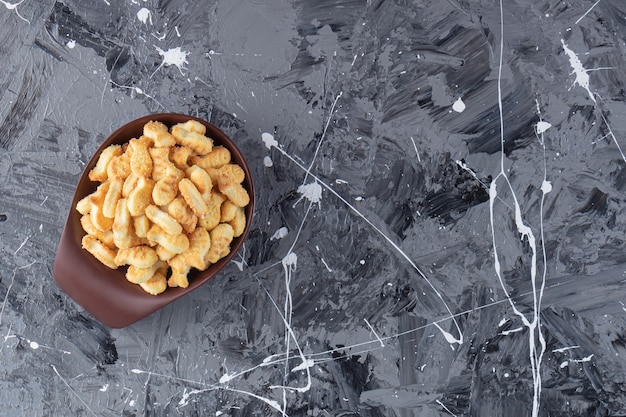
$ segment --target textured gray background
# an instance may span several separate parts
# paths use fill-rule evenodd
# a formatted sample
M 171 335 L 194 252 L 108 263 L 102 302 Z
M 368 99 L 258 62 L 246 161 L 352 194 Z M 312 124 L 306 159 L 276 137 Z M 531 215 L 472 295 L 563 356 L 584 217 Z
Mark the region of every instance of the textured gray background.
M 91 1 L 7 0 L 0 7 L 0 416 L 33 416 L 532 416 L 534 399 L 541 399 L 534 413 L 543 416 L 626 416 L 625 228 L 626 148 L 626 4 L 623 0 L 505 1 L 502 9 L 494 0 L 230 0 L 95 0 Z M 56 249 L 79 174 L 102 140 L 116 127 L 138 116 L 164 111 L 188 113 L 213 122 L 236 139 L 251 164 L 257 188 L 257 209 L 252 233 L 237 261 L 201 289 L 125 329 L 114 330 L 101 325 L 57 288 L 51 272 Z M 261 134 L 272 133 L 279 146 L 267 148 Z M 169 58 L 174 50 L 184 54 L 177 67 Z M 459 113 L 451 106 L 460 97 L 467 107 Z M 529 226 L 523 240 L 517 226 Z M 308 193 L 322 189 L 321 200 Z

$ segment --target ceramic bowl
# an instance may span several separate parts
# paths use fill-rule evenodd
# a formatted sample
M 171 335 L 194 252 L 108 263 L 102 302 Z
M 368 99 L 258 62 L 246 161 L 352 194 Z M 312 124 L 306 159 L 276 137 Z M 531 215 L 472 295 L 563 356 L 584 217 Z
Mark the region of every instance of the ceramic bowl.
M 111 134 L 102 144 L 86 166 L 79 180 L 57 250 L 54 266 L 54 277 L 59 287 L 76 302 L 103 324 L 115 328 L 125 327 L 145 317 L 196 289 L 218 274 L 238 253 L 249 233 L 254 209 L 254 187 L 249 167 L 243 155 L 234 142 L 224 133 L 215 126 L 201 119 L 181 114 L 166 113 L 149 115 L 132 121 L 124 125 Z M 145 123 L 152 120 L 161 122 L 169 127 L 191 119 L 199 121 L 207 128 L 206 136 L 213 138 L 215 145 L 222 145 L 230 150 L 232 161 L 242 167 L 247 177 L 243 184 L 250 196 L 250 203 L 245 210 L 247 222 L 244 233 L 232 241 L 230 254 L 203 271 L 192 269 L 189 275 L 189 286 L 185 288 L 167 288 L 165 292 L 155 296 L 147 293 L 138 285 L 128 282 L 125 278 L 126 267 L 121 267 L 115 270 L 108 268 L 81 247 L 81 240 L 85 234 L 80 223 L 81 215 L 75 208 L 78 201 L 95 190 L 98 184 L 89 180 L 88 173 L 95 165 L 102 150 L 112 144 L 122 144 L 141 135 Z

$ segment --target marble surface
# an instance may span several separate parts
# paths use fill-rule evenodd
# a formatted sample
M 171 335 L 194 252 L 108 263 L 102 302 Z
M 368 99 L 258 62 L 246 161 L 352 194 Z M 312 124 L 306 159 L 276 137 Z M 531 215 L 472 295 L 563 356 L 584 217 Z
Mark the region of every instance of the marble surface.
M 623 0 L 571 1 L 413 0 L 92 0 L 0 0 L 0 250 L 0 414 L 4 416 L 457 416 L 626 416 L 626 196 L 626 58 L 626 4 Z M 254 226 L 244 249 L 224 272 L 195 292 L 125 329 L 110 329 L 95 320 L 56 286 L 52 273 L 55 252 L 79 175 L 101 141 L 118 126 L 139 116 L 160 112 L 184 112 L 214 123 L 235 139 L 251 164 L 257 189 Z

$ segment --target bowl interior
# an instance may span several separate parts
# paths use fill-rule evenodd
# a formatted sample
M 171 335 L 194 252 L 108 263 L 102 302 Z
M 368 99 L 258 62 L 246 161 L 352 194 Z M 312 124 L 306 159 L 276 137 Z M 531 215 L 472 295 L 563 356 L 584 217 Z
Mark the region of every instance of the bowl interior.
M 118 328 L 127 326 L 147 316 L 166 305 L 194 290 L 219 273 L 233 258 L 241 248 L 250 231 L 254 209 L 254 187 L 249 167 L 241 152 L 233 141 L 215 126 L 203 120 L 183 114 L 164 113 L 146 116 L 127 123 L 111 134 L 102 144 L 86 166 L 79 180 L 57 251 L 54 266 L 54 277 L 59 287 L 99 321 L 108 326 Z M 169 288 L 163 293 L 156 296 L 148 294 L 138 285 L 128 282 L 125 277 L 126 268 L 111 269 L 106 267 L 81 247 L 81 240 L 85 234 L 80 223 L 80 214 L 75 208 L 78 201 L 95 190 L 99 184 L 89 180 L 88 173 L 95 165 L 102 150 L 112 144 L 120 144 L 141 136 L 144 124 L 150 121 L 160 121 L 169 127 L 191 119 L 196 120 L 207 127 L 207 136 L 213 138 L 215 145 L 222 145 L 230 150 L 232 161 L 242 167 L 247 177 L 243 184 L 250 196 L 250 202 L 245 210 L 247 223 L 243 234 L 232 241 L 230 254 L 203 271 L 192 269 L 189 275 L 189 286 L 185 288 Z

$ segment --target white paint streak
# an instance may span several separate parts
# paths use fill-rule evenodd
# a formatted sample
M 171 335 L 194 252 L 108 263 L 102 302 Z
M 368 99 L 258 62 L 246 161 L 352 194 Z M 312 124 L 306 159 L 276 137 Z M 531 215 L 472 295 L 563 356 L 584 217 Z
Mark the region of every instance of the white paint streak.
M 283 238 L 287 236 L 288 234 L 288 228 L 286 227 L 280 227 L 282 228 L 277 229 L 275 233 L 270 238 L 270 240 L 278 240 Z
M 561 353 L 566 351 L 580 348 L 580 346 L 576 345 L 572 345 L 574 346 L 569 346 L 561 348 L 553 349 L 552 352 L 555 353 Z
M 321 137 L 318 143 L 314 154 L 308 169 L 305 170 L 305 176 L 303 181 L 303 185 L 307 180 L 309 175 L 315 161 L 317 157 L 321 146 L 325 138 L 327 130 L 332 119 L 333 118 L 334 110 L 338 101 L 342 96 L 343 92 L 340 92 L 335 98 L 329 112 L 329 116 L 324 127 Z
M 61 380 L 67 387 L 78 399 L 83 405 L 92 415 L 97 416 L 97 415 L 89 406 L 79 395 L 59 373 L 54 365 L 51 365 L 52 368 L 54 372 Z
M 156 103 L 162 108 L 164 108 L 164 106 L 152 96 L 143 91 L 142 89 L 138 87 L 122 85 L 118 84 L 111 80 L 108 80 L 115 86 L 121 88 L 129 89 L 133 92 L 137 94 L 143 95 L 152 100 Z
M 577 24 L 583 19 L 590 13 L 592 9 L 596 7 L 598 3 L 600 3 L 601 0 L 597 0 L 580 18 L 574 23 Z
M 589 356 L 584 357 L 581 359 L 572 359 L 571 362 L 576 363 L 580 363 L 591 362 L 591 361 L 594 356 L 594 354 L 590 354 Z
M 18 6 L 22 4 L 25 0 L 22 0 L 17 3 L 11 3 L 7 1 L 3 0 L 0 0 L 0 4 L 4 5 L 9 11 L 15 11 L 16 15 L 21 19 L 26 22 L 30 24 L 30 21 L 22 16 L 17 9 Z
M 332 270 L 329 266 L 324 259 L 325 258 L 321 258 L 321 261 L 326 268 L 328 272 L 332 272 Z
M 35 261 L 23 266 L 15 268 L 12 275 L 11 280 L 7 288 L 0 312 L 0 324 L 2 324 L 3 315 L 8 300 L 9 294 L 15 281 L 16 275 L 18 270 L 29 268 L 36 263 Z M 6 335 L 4 341 L 8 340 L 9 336 L 9 333 Z M 11 327 L 9 326 L 8 333 L 10 331 Z M 0 346 L 0 351 L 2 350 L 2 346 Z
M 373 327 L 365 317 L 364 319 L 365 323 L 366 323 L 370 330 L 374 335 L 379 342 L 381 346 L 382 347 L 386 346 L 385 345 L 383 341 L 377 333 Z
M 611 136 L 614 141 L 623 160 L 626 162 L 626 156 L 623 151 L 608 122 L 606 118 L 602 112 L 601 111 L 601 116 L 606 126 L 609 131 L 609 135 Z
M 421 162 L 421 158 L 414 139 L 412 136 L 410 138 L 412 143 L 417 156 L 418 162 Z
M 500 334 L 505 336 L 511 334 L 523 331 L 524 329 L 523 327 L 519 327 L 519 328 L 503 331 Z
M 454 417 L 458 417 L 450 410 L 438 399 L 436 399 L 435 402 L 439 404 L 442 408 L 452 416 Z
M 505 169 L 504 158 L 505 158 L 504 145 L 505 141 L 502 93 L 502 76 L 504 49 L 504 20 L 503 1 L 499 0 L 500 14 L 500 31 L 498 77 L 497 83 L 501 146 L 500 157 L 500 171 L 491 183 L 489 191 L 490 223 L 491 227 L 494 268 L 503 291 L 513 311 L 521 320 L 524 326 L 528 328 L 529 346 L 529 355 L 533 379 L 533 394 L 532 417 L 538 417 L 539 413 L 541 389 L 541 363 L 547 344 L 541 331 L 541 318 L 540 314 L 547 270 L 547 255 L 542 244 L 543 262 L 544 266 L 540 287 L 537 289 L 537 242 L 531 228 L 523 222 L 521 206 Z M 533 310 L 531 320 L 518 310 L 509 293 L 502 274 L 496 232 L 496 227 L 494 205 L 498 195 L 497 184 L 499 179 L 503 180 L 506 187 L 510 192 L 514 205 L 514 218 L 518 233 L 521 239 L 527 241 L 531 254 L 530 278 L 532 287 L 533 303 Z M 544 242 L 543 209 L 546 192 L 544 192 L 541 199 L 540 210 L 540 241 Z M 546 182 L 545 147 L 542 142 L 544 155 L 544 183 Z
M 28 235 L 18 248 L 16 250 L 14 253 L 15 256 L 25 245 L 31 237 L 33 235 Z
M 438 328 L 438 329 L 442 334 L 448 343 L 452 345 L 456 344 L 456 343 L 460 344 L 463 342 L 461 342 L 455 338 L 452 334 L 447 331 L 446 331 L 436 322 L 434 322 L 433 325 Z
M 462 344 L 464 340 L 460 327 L 453 313 L 441 294 L 427 277 L 423 271 L 417 266 L 410 256 L 409 256 L 387 235 L 347 200 L 337 192 L 329 185 L 312 173 L 297 160 L 279 147 L 275 146 L 280 153 L 305 172 L 309 172 L 309 175 L 315 179 L 317 183 L 327 190 L 342 202 L 359 217 L 386 240 L 401 257 L 405 259 L 409 264 L 430 287 L 440 300 L 448 313 L 448 319 L 452 320 L 456 328 L 458 334 L 457 338 L 453 337 L 450 333 L 443 331 L 440 326 L 437 326 L 447 340 L 451 340 L 455 343 Z
M 244 242 L 241 252 L 238 256 L 240 260 L 234 260 L 234 258 L 231 262 L 235 264 L 239 270 L 239 271 L 243 271 L 244 270 L 244 266 L 247 266 L 247 263 L 245 259 L 246 247 L 245 243 Z

